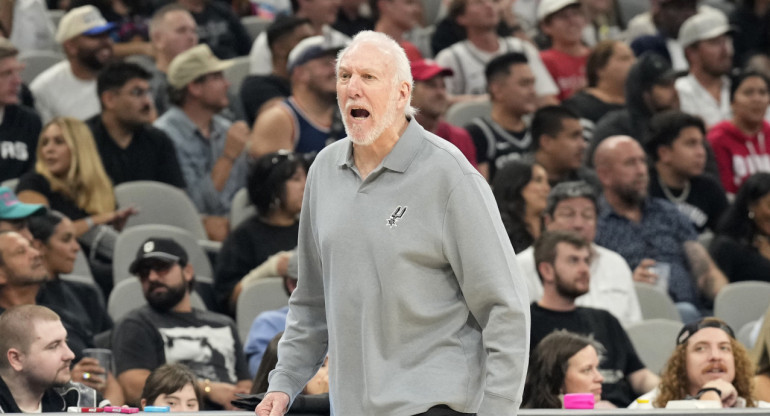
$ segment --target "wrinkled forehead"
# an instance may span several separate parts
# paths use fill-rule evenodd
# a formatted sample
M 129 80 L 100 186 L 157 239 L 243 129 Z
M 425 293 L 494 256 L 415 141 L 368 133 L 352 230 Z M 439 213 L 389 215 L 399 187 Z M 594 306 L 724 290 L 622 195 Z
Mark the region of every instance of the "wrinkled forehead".
M 367 68 L 376 69 L 381 72 L 387 72 L 392 73 L 394 67 L 390 55 L 392 54 L 387 49 L 380 46 L 373 42 L 362 42 L 351 45 L 349 48 L 343 50 L 338 57 L 338 63 L 341 68 L 352 69 Z

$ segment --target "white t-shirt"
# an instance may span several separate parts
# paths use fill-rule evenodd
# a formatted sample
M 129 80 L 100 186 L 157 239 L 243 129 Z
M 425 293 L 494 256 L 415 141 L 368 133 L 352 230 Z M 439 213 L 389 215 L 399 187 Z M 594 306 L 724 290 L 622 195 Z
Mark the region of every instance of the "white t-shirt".
M 577 298 L 575 303 L 579 306 L 597 308 L 607 310 L 620 321 L 623 326 L 642 321 L 642 315 L 639 301 L 634 288 L 631 270 L 624 259 L 617 253 L 595 244 L 591 244 L 594 254 L 590 268 L 590 279 L 589 292 Z M 542 283 L 537 273 L 534 258 L 534 247 L 530 247 L 518 254 L 517 259 L 528 289 L 530 301 L 536 303 L 543 295 Z
M 436 57 L 436 61 L 440 66 L 452 68 L 454 76 L 444 78 L 448 93 L 456 95 L 471 94 L 479 95 L 487 93 L 486 88 L 485 68 L 489 61 L 498 56 L 511 52 L 521 52 L 527 57 L 529 65 L 535 77 L 535 88 L 538 96 L 554 95 L 558 94 L 558 89 L 553 79 L 541 60 L 539 53 L 535 46 L 530 43 L 514 37 L 500 37 L 498 50 L 492 53 L 480 50 L 468 40 L 460 41 L 441 51 Z
M 30 85 L 30 89 L 35 99 L 35 106 L 44 124 L 57 116 L 67 116 L 85 120 L 101 112 L 96 86 L 96 80 L 83 80 L 76 77 L 71 69 L 69 61 L 65 60 L 54 65 L 36 77 Z
M 263 31 L 258 35 L 253 44 L 249 56 L 250 69 L 249 71 L 250 75 L 270 75 L 273 71 L 272 54 L 268 44 L 267 36 L 267 32 Z M 340 44 L 345 44 L 350 41 L 350 37 L 334 29 L 328 25 L 324 25 L 322 29 L 322 35 L 329 39 L 331 43 L 335 45 Z
M 729 94 L 730 86 L 730 81 L 728 77 L 723 76 L 719 102 L 704 88 L 692 74 L 676 79 L 675 86 L 679 96 L 681 110 L 688 113 L 699 116 L 703 119 L 706 124 L 707 129 L 721 121 L 732 118 Z

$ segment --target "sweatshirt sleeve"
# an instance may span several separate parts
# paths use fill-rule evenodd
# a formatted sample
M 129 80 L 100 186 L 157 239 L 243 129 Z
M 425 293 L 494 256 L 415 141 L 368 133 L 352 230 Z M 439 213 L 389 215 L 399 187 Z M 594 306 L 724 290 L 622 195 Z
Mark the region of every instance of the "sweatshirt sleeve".
M 476 174 L 466 174 L 452 191 L 448 200 L 444 224 L 443 243 L 445 251 L 471 313 L 482 329 L 483 346 L 486 353 L 486 385 L 484 397 L 478 415 L 483 416 L 514 415 L 519 406 L 528 362 L 530 323 L 527 288 L 489 187 L 481 176 Z

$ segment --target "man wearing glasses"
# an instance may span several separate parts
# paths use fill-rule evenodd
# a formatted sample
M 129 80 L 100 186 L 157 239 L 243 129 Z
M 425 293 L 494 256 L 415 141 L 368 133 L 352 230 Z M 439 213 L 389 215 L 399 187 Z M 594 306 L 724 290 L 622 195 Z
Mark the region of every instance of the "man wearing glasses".
M 112 344 L 118 380 L 124 389 L 126 403 L 133 405 L 138 404 L 145 382 L 151 371 L 165 363 L 181 363 L 187 365 L 197 376 L 205 396 L 206 409 L 213 410 L 224 408 L 232 409 L 231 400 L 236 399 L 234 393 L 248 393 L 252 385 L 242 347 L 233 321 L 226 316 L 192 307 L 191 294 L 194 284 L 194 271 L 185 250 L 174 240 L 161 238 L 150 238 L 141 245 L 129 270 L 140 279 L 143 293 L 148 304 L 130 312 L 114 329 Z
M 97 90 L 101 104 L 102 112 L 86 121 L 92 132 L 103 164 L 107 173 L 114 185 L 130 181 L 147 180 L 163 182 L 181 188 L 186 186 L 177 158 L 173 142 L 165 133 L 151 125 L 155 114 L 149 82 L 152 75 L 137 64 L 121 62 L 109 65 L 97 77 Z

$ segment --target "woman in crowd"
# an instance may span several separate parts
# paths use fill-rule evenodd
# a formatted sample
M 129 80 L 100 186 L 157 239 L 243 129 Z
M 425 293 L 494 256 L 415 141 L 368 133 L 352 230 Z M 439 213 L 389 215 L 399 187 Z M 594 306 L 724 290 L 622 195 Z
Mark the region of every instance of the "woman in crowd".
M 542 216 L 546 206 L 546 201 L 550 188 L 545 169 L 537 163 L 522 161 L 513 161 L 506 164 L 497 171 L 492 183 L 493 192 L 505 226 L 515 252 L 519 253 L 528 247 L 540 236 L 542 228 Z
M 132 208 L 116 209 L 116 203 L 112 185 L 104 169 L 90 129 L 82 122 L 73 118 L 62 117 L 54 119 L 43 128 L 37 145 L 35 170 L 22 176 L 17 186 L 18 199 L 27 203 L 38 203 L 60 212 L 72 220 L 75 235 L 86 250 L 92 267 L 96 262 L 111 263 L 116 235 L 116 230 L 120 230 L 129 216 L 137 212 Z M 108 266 L 105 274 L 92 269 L 104 294 L 108 295 L 112 287 L 112 276 Z
M 242 289 L 241 279 L 254 268 L 260 265 L 272 255 L 280 251 L 290 250 L 297 245 L 298 235 L 298 216 L 301 209 L 306 179 L 306 163 L 300 155 L 285 150 L 265 155 L 256 160 L 249 174 L 247 187 L 250 201 L 257 208 L 257 213 L 243 222 L 229 235 L 220 251 L 214 286 L 218 302 L 225 310 L 234 311 L 237 299 Z
M 154 370 L 147 378 L 141 396 L 141 410 L 148 406 L 168 406 L 171 412 L 199 412 L 202 397 L 202 393 L 195 375 L 184 365 L 180 363 L 163 364 Z
M 94 336 L 112 328 L 112 322 L 104 306 L 102 294 L 92 285 L 61 279 L 59 275 L 72 273 L 80 247 L 76 239 L 72 221 L 56 211 L 48 211 L 42 215 L 29 217 L 28 226 L 33 237 L 32 246 L 40 252 L 43 264 L 48 274 L 48 281 L 41 287 L 37 297 L 37 303 L 49 307 L 59 315 L 67 331 L 67 342 L 79 361 L 72 370 L 73 379 L 99 391 L 114 404 L 123 403 L 122 390 L 114 376 L 101 367 L 95 358 L 83 357 L 83 349 L 94 346 Z
M 563 408 L 563 395 L 573 393 L 593 393 L 596 405 L 601 402 L 602 383 L 604 379 L 598 370 L 602 347 L 592 339 L 564 330 L 552 332 L 537 345 L 532 354 L 524 388 L 522 408 Z M 608 404 L 602 403 L 599 407 L 615 407 Z
M 635 60 L 632 50 L 625 43 L 620 41 L 607 40 L 601 42 L 593 49 L 588 58 L 586 65 L 587 88 L 577 92 L 562 104 L 574 111 L 584 119 L 596 124 L 600 118 L 610 111 L 621 109 L 625 106 L 625 85 L 628 73 Z
M 770 124 L 764 119 L 770 102 L 768 91 L 770 81 L 759 72 L 746 71 L 733 78 L 730 91 L 731 108 L 733 115 L 732 119 L 723 121 L 715 125 L 708 133 L 708 139 L 713 149 L 723 186 L 728 194 L 734 194 L 742 183 L 752 174 L 758 172 L 770 172 Z
M 253 394 L 263 393 L 267 391 L 268 385 L 268 375 L 275 367 L 278 361 L 278 344 L 284 332 L 279 332 L 271 341 L 266 349 L 254 380 L 251 392 Z M 303 389 L 302 394 L 307 395 L 317 395 L 329 392 L 328 368 L 328 356 L 314 377 L 311 379 Z
M 710 253 L 717 265 L 721 269 L 731 282 L 750 280 L 760 280 L 770 282 L 770 173 L 756 173 L 747 179 L 739 189 L 732 206 L 725 212 L 717 229 L 717 234 L 710 247 Z

